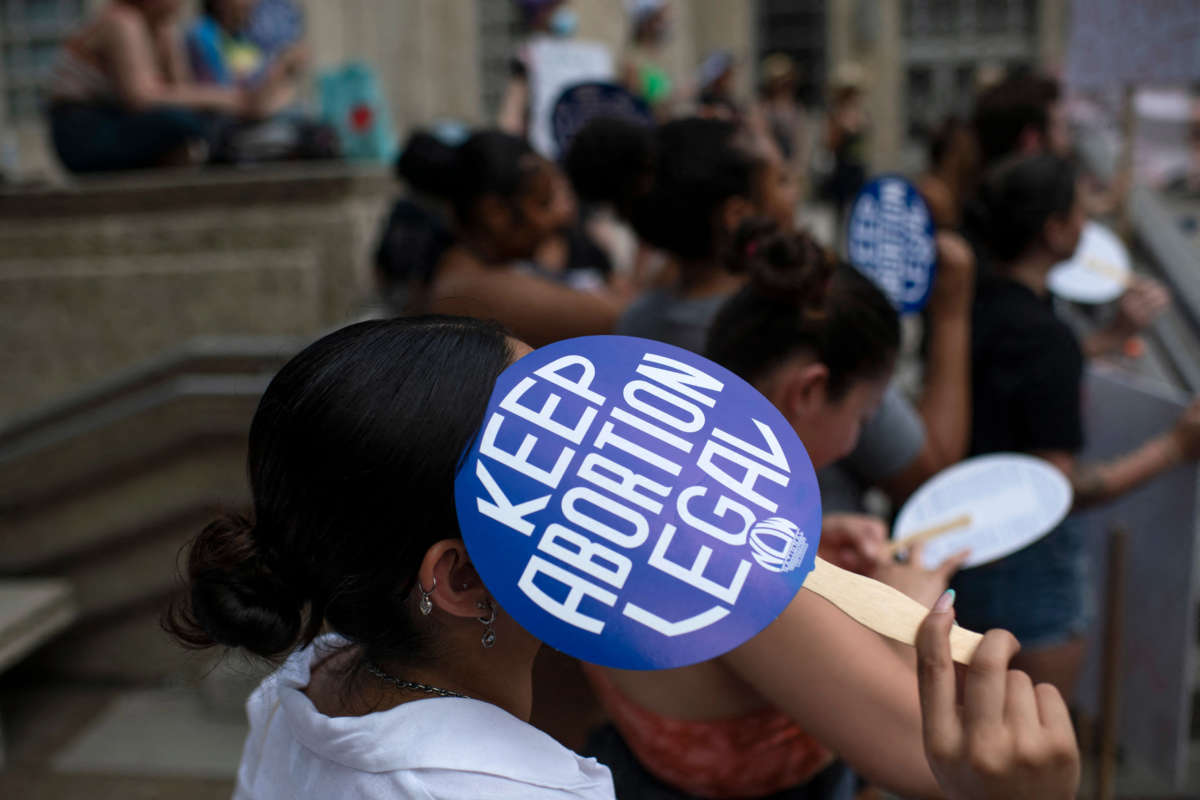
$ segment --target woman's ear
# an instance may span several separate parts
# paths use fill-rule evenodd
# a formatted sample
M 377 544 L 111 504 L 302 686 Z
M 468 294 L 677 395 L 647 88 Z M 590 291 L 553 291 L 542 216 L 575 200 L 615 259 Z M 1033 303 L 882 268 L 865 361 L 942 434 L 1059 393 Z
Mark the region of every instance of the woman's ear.
M 1058 216 L 1050 216 L 1043 228 L 1043 239 L 1052 254 L 1057 258 L 1064 260 L 1070 258 L 1078 244 L 1078 233 L 1074 228 L 1068 215 Z
M 428 549 L 417 574 L 420 584 L 419 591 L 428 593 L 434 610 L 458 617 L 479 617 L 479 605 L 488 598 L 488 592 L 469 558 L 462 539 L 446 539 L 436 543 Z M 415 602 L 420 600 L 419 594 Z
M 504 233 L 512 227 L 514 222 L 512 210 L 509 204 L 499 196 L 494 194 L 486 194 L 477 201 L 476 211 L 477 219 L 484 230 L 493 235 Z
M 794 429 L 800 430 L 819 419 L 825 410 L 828 397 L 828 389 L 829 371 L 827 366 L 817 361 L 800 364 L 789 364 L 781 368 L 776 380 L 773 396 L 769 398 L 782 412 Z

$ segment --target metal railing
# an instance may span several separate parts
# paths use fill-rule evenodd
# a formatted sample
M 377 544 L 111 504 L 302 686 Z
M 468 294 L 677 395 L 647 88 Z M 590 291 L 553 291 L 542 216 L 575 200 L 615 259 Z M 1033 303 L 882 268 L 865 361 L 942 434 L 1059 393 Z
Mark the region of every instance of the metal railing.
M 1200 393 L 1200 250 L 1184 235 L 1173 212 L 1161 194 L 1145 186 L 1135 186 L 1130 193 L 1128 215 L 1135 245 L 1134 255 L 1138 268 L 1165 283 L 1173 294 L 1173 307 L 1147 331 L 1156 356 L 1166 365 L 1178 385 L 1192 394 Z M 1115 175 L 1118 156 L 1115 143 L 1100 131 L 1082 130 L 1076 138 L 1080 155 L 1086 169 L 1101 178 L 1108 179 Z

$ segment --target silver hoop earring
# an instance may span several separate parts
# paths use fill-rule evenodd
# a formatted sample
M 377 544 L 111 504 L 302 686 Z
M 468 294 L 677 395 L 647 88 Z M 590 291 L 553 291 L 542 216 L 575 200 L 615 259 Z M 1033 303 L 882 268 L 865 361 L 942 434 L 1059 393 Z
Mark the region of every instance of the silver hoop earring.
M 437 581 L 436 576 L 429 590 L 425 590 L 418 580 L 418 586 L 420 594 L 419 605 L 419 610 L 422 615 L 427 616 L 432 612 L 433 606 L 430 594 L 436 589 Z
M 496 616 L 495 608 L 490 598 L 485 602 L 480 600 L 476 604 L 477 608 L 488 613 L 487 617 L 481 616 L 477 620 L 486 627 L 481 637 L 481 644 L 485 649 L 493 647 L 496 641 L 496 634 L 493 626 Z

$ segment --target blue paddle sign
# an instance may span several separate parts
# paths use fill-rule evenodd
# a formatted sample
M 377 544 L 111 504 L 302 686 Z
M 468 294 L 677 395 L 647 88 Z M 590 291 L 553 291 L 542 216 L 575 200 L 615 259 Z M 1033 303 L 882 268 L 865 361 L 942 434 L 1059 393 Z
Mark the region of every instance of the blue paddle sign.
M 872 180 L 859 193 L 852 206 L 848 224 L 848 258 L 853 265 L 872 280 L 888 297 L 901 313 L 919 312 L 927 303 L 933 282 L 936 259 L 935 233 L 932 217 L 926 204 L 913 185 L 901 177 L 888 175 Z
M 820 496 L 812 466 L 802 444 L 781 414 L 753 387 L 720 366 L 677 347 L 632 337 L 596 336 L 567 340 L 538 349 L 512 364 L 498 380 L 477 439 L 467 451 L 455 486 L 458 521 L 473 564 L 499 604 L 539 640 L 584 661 L 624 669 L 672 668 L 707 660 L 737 647 L 772 622 L 790 602 L 813 566 L 821 527 Z

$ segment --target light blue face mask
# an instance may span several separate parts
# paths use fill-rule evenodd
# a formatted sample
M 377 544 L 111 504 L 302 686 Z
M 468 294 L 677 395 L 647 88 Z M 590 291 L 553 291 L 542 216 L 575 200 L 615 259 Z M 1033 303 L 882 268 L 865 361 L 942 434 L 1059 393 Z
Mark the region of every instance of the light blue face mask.
M 557 37 L 566 38 L 573 37 L 578 28 L 579 21 L 578 14 L 568 6 L 562 5 L 555 10 L 548 21 L 548 30 Z

